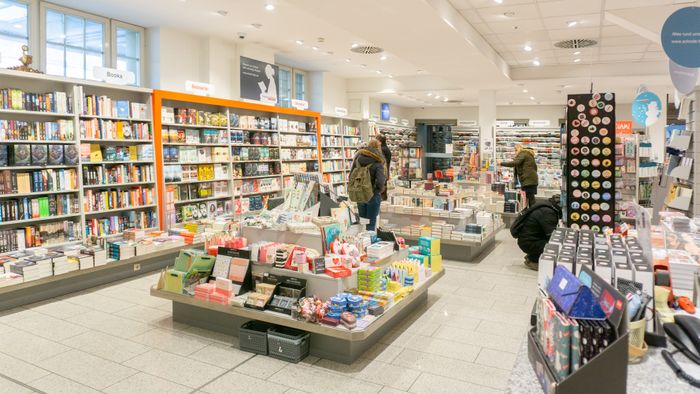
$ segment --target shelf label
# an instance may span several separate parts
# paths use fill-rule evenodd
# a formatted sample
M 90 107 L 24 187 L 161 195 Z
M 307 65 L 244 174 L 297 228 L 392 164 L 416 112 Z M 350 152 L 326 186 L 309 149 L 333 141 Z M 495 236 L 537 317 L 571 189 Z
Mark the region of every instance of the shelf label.
M 186 79 L 185 90 L 190 93 L 203 96 L 211 96 L 214 92 L 214 85 L 206 83 L 187 80 Z
M 347 116 L 348 114 L 348 109 L 343 107 L 335 107 L 335 114 L 338 116 Z
M 135 84 L 136 80 L 135 75 L 133 72 L 97 66 L 93 68 L 93 73 L 96 79 L 100 80 L 107 83 L 119 85 L 130 85 Z
M 405 126 L 409 126 L 410 123 L 408 119 L 401 119 L 400 124 L 401 122 L 401 125 Z
M 299 110 L 304 110 L 308 109 L 309 105 L 308 101 L 302 100 L 292 99 L 292 101 L 291 102 L 293 107 Z
M 389 121 L 393 124 L 397 124 L 398 122 L 398 118 L 394 117 L 390 117 Z
M 549 120 L 530 120 L 529 125 L 532 127 L 547 127 L 551 125 L 551 121 Z
M 460 127 L 472 127 L 477 126 L 477 121 L 473 120 L 458 120 L 457 125 Z

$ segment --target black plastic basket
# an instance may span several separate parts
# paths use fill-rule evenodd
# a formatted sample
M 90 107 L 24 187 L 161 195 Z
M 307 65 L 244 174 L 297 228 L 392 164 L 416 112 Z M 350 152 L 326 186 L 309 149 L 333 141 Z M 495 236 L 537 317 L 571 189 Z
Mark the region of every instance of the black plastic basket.
M 259 321 L 248 321 L 241 326 L 238 333 L 240 349 L 246 351 L 259 354 L 267 355 L 268 351 L 267 334 L 268 330 L 274 327 L 274 325 Z
M 268 356 L 290 362 L 297 363 L 304 359 L 309 354 L 310 346 L 310 334 L 306 332 L 285 327 L 273 327 L 267 332 L 268 348 Z

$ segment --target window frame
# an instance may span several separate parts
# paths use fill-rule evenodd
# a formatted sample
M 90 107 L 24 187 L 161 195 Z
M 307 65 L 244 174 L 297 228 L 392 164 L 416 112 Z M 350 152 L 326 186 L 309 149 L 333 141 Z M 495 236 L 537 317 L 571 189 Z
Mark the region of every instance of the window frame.
M 288 72 L 290 77 L 290 89 L 289 91 L 290 95 L 288 99 L 289 99 L 289 106 L 283 107 L 284 108 L 290 108 L 292 107 L 291 102 L 294 98 L 294 87 L 293 72 L 293 68 L 283 65 L 276 65 L 278 66 L 278 70 L 281 70 Z M 282 88 L 281 83 L 278 89 Z M 279 75 L 279 71 L 278 72 Z
M 117 29 L 122 28 L 138 32 L 139 34 L 139 75 L 137 76 L 136 83 L 132 86 L 144 86 L 146 74 L 145 61 L 146 50 L 145 49 L 145 39 L 146 29 L 142 27 L 124 22 L 110 19 L 110 41 L 111 54 L 110 61 L 111 67 L 117 69 L 117 64 L 118 52 L 116 47 L 117 45 Z
M 41 59 L 40 66 L 42 71 L 46 72 L 47 64 L 47 33 L 46 29 L 47 15 L 48 10 L 59 12 L 64 14 L 92 20 L 103 24 L 103 40 L 102 67 L 106 67 L 111 55 L 112 50 L 110 42 L 108 40 L 108 34 L 110 27 L 110 19 L 103 17 L 61 6 L 40 1 L 40 35 Z M 77 78 L 80 79 L 89 80 L 86 74 L 85 78 Z M 61 75 L 62 77 L 71 78 L 65 75 Z M 87 75 L 87 68 L 85 70 Z
M 308 72 L 303 70 L 295 69 L 291 69 L 293 70 L 292 77 L 292 98 L 298 100 L 309 101 L 306 99 L 308 92 Z M 296 93 L 296 83 L 297 75 L 303 75 L 304 87 L 303 97 L 300 99 L 297 98 Z
M 27 5 L 27 44 L 29 48 L 29 54 L 31 55 L 36 52 L 33 52 L 34 44 L 32 40 L 35 35 L 34 32 L 36 22 L 33 17 L 36 10 L 36 0 L 12 0 L 15 2 Z M 33 61 L 37 61 L 37 57 L 35 54 Z M 37 66 L 34 62 L 32 65 L 35 67 Z M 13 35 L 4 34 L 3 35 L 11 36 Z M 16 37 L 20 36 L 13 36 Z

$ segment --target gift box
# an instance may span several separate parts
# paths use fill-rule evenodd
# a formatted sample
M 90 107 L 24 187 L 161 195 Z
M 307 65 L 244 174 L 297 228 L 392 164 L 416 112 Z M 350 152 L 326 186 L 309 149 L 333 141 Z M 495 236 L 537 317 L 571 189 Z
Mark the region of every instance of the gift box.
M 420 236 L 418 240 L 418 246 L 420 249 L 420 254 L 431 256 L 432 255 L 440 255 L 440 240 L 436 238 L 424 236 Z
M 429 265 L 431 269 L 432 272 L 435 273 L 442 271 L 442 256 L 440 255 L 431 255 L 429 261 Z

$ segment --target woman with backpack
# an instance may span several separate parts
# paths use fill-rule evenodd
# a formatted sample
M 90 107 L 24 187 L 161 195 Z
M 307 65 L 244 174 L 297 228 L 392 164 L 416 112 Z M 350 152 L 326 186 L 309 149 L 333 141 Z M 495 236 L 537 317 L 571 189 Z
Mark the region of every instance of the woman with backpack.
M 386 161 L 381 149 L 381 143 L 373 137 L 369 142 L 366 147 L 359 149 L 353 161 L 348 182 L 348 195 L 351 201 L 357 202 L 359 214 L 361 218 L 369 219 L 369 223 L 366 228 L 370 231 L 376 230 L 376 223 L 380 208 L 381 200 L 381 193 L 386 189 L 386 175 L 388 172 L 386 166 Z

